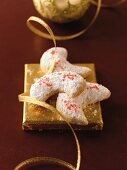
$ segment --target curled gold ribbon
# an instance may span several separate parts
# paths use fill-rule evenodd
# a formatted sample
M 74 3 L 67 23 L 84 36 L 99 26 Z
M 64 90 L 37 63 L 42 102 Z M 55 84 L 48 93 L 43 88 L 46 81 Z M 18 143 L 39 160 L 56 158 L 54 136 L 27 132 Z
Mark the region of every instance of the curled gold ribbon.
M 56 46 L 56 39 L 53 32 L 49 26 L 45 21 L 40 18 L 33 16 L 31 16 L 27 21 L 26 23 L 29 29 L 38 35 L 43 36 L 41 37 L 47 38 L 47 36 L 50 37 L 51 40 L 53 40 L 55 48 Z M 46 30 L 50 33 L 48 34 L 44 33 L 38 29 L 34 26 L 32 25 L 31 21 L 34 21 L 38 23 L 42 26 L 46 28 Z
M 63 166 L 71 170 L 75 170 L 75 167 L 74 167 L 70 164 L 62 160 L 56 158 L 48 157 L 34 157 L 29 159 L 28 159 L 22 162 L 18 165 L 16 166 L 14 170 L 23 170 L 25 168 L 30 168 L 32 166 L 39 165 L 50 164 L 54 164 L 58 165 Z
M 81 161 L 81 154 L 80 145 L 77 137 L 76 134 L 68 120 L 59 112 L 58 111 L 57 109 L 45 102 L 44 102 L 37 100 L 36 99 L 29 96 L 28 92 L 18 95 L 20 103 L 21 102 L 26 102 L 41 106 L 50 110 L 50 111 L 60 115 L 66 123 L 67 123 L 71 130 L 75 139 L 76 144 L 77 148 L 77 162 L 76 167 L 75 167 L 69 163 L 59 159 L 50 157 L 37 157 L 31 158 L 22 162 L 18 165 L 16 166 L 14 170 L 22 170 L 22 169 L 30 167 L 35 165 L 52 164 L 60 165 L 65 167 L 71 170 L 79 170 Z M 56 47 L 56 42 L 55 37 L 50 27 L 43 21 L 41 21 L 41 25 L 44 26 L 49 33 L 54 43 L 54 47 Z M 53 71 L 55 65 L 55 61 L 57 56 L 55 56 L 53 62 L 51 66 L 47 72 L 48 73 L 54 72 Z M 33 19 L 35 18 L 33 17 L 32 17 Z
M 84 34 L 93 24 L 96 20 L 99 14 L 101 6 L 101 0 L 98 0 L 97 2 L 97 6 L 95 14 L 93 18 L 87 27 L 77 33 L 69 35 L 61 36 L 57 36 L 56 34 L 55 39 L 58 40 L 67 40 L 75 38 L 80 36 Z M 40 18 L 32 16 L 33 17 L 30 17 L 27 21 L 27 25 L 30 30 L 41 37 L 43 37 L 47 39 L 52 39 L 52 37 L 48 34 L 43 32 L 34 26 L 31 21 L 37 22 L 38 23 L 43 26 L 42 22 L 44 22 L 44 20 Z

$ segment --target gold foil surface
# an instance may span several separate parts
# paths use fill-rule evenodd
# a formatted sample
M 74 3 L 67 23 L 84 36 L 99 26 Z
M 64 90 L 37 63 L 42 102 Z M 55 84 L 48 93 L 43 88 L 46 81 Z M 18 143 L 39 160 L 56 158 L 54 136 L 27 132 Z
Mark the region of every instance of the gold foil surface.
M 28 103 L 24 103 L 23 116 L 23 121 L 22 126 L 24 130 L 39 130 L 39 131 L 43 130 L 68 129 L 68 127 L 61 117 L 60 116 L 60 115 L 54 113 L 40 106 Z M 88 125 L 72 125 L 75 130 L 101 130 L 103 127 L 103 123 L 101 110 L 100 103 L 96 103 L 96 104 L 89 105 L 85 110 L 85 114 L 88 120 Z M 39 64 L 25 64 L 25 68 L 24 85 L 24 90 L 25 92 L 29 92 L 31 86 L 36 80 L 44 75 L 45 74 L 41 71 L 40 66 Z M 86 66 L 92 69 L 92 73 L 88 76 L 87 81 L 92 82 L 96 82 L 95 65 L 91 63 L 92 64 L 77 64 L 75 65 Z M 47 100 L 47 104 L 48 103 L 54 106 L 56 101 L 57 95 L 55 95 L 53 96 Z

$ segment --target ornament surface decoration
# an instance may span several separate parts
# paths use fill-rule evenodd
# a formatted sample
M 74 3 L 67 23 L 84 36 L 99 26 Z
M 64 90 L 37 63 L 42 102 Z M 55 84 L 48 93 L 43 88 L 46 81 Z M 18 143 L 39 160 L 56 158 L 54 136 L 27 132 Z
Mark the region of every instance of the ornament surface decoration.
M 43 17 L 48 19 L 54 22 L 60 23 L 64 23 L 76 20 L 82 17 L 85 13 L 89 7 L 90 3 L 90 0 L 33 0 L 34 5 L 36 9 Z

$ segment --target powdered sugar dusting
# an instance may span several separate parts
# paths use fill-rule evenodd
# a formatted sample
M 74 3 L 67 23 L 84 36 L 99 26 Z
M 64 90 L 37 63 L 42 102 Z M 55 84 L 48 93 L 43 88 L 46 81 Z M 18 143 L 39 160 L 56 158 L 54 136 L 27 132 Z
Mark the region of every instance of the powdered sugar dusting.
M 51 66 L 52 63 L 54 59 L 55 56 L 56 58 L 54 72 L 63 71 L 70 71 L 75 72 L 83 76 L 83 77 L 87 77 L 91 71 L 90 68 L 86 67 L 76 66 L 73 65 L 67 61 L 67 56 L 68 54 L 66 49 L 61 47 L 57 47 L 55 48 L 56 47 L 52 48 L 46 51 L 42 56 L 40 61 L 40 65 L 43 71 L 44 70 L 48 70 Z
M 85 87 L 85 81 L 81 76 L 76 73 L 67 71 L 64 71 L 60 72 L 56 72 L 44 75 L 44 76 L 40 78 L 31 86 L 30 91 L 30 96 L 43 101 L 47 100 L 50 96 L 58 92 L 64 92 L 68 94 L 68 96 L 73 97 L 77 96 L 78 95 L 82 92 Z
M 105 87 L 96 83 L 88 83 L 87 81 L 86 86 L 86 87 L 82 93 L 78 96 L 73 98 L 69 98 L 69 96 L 65 93 L 60 93 L 58 96 L 56 104 L 56 108 L 64 115 L 70 115 L 71 119 L 73 119 L 82 115 L 82 121 L 85 120 L 86 122 L 86 117 L 84 116 L 83 115 L 84 114 L 83 109 L 89 105 L 103 100 L 111 96 L 109 95 L 111 94 L 109 90 Z M 96 116 L 97 112 L 97 110 L 94 110 L 93 112 L 93 116 Z M 76 120 L 80 122 L 81 120 L 79 121 L 78 119 Z

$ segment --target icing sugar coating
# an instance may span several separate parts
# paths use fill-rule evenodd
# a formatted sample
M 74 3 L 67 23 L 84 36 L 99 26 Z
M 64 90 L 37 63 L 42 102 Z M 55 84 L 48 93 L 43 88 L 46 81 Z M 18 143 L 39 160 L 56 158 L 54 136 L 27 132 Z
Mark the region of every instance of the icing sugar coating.
M 65 92 L 70 97 L 74 97 L 78 95 L 84 90 L 86 83 L 84 79 L 79 75 L 76 73 L 69 71 L 63 71 L 61 72 L 56 72 L 44 75 L 44 76 L 40 78 L 31 86 L 30 91 L 30 96 L 42 101 L 46 101 L 49 97 L 56 93 L 61 92 Z
M 67 57 L 68 53 L 66 49 L 62 47 L 54 47 L 52 48 L 51 48 L 45 52 L 43 54 L 40 60 L 40 65 L 41 69 L 45 72 L 47 72 L 47 71 L 50 67 L 53 61 L 54 57 L 56 57 L 57 58 L 55 64 L 54 72 L 61 71 L 70 71 L 75 72 L 79 74 L 85 78 L 88 76 L 91 71 L 91 69 L 87 67 L 75 66 L 70 63 L 67 61 Z
M 86 119 L 85 114 L 83 110 L 87 105 L 95 103 L 103 100 L 109 98 L 111 93 L 110 92 L 107 88 L 103 86 L 96 83 L 88 83 L 87 81 L 85 90 L 78 96 L 73 98 L 71 98 L 65 93 L 59 93 L 57 100 L 56 105 L 57 110 L 60 112 L 69 119 L 71 123 L 82 124 L 88 124 L 87 117 Z

